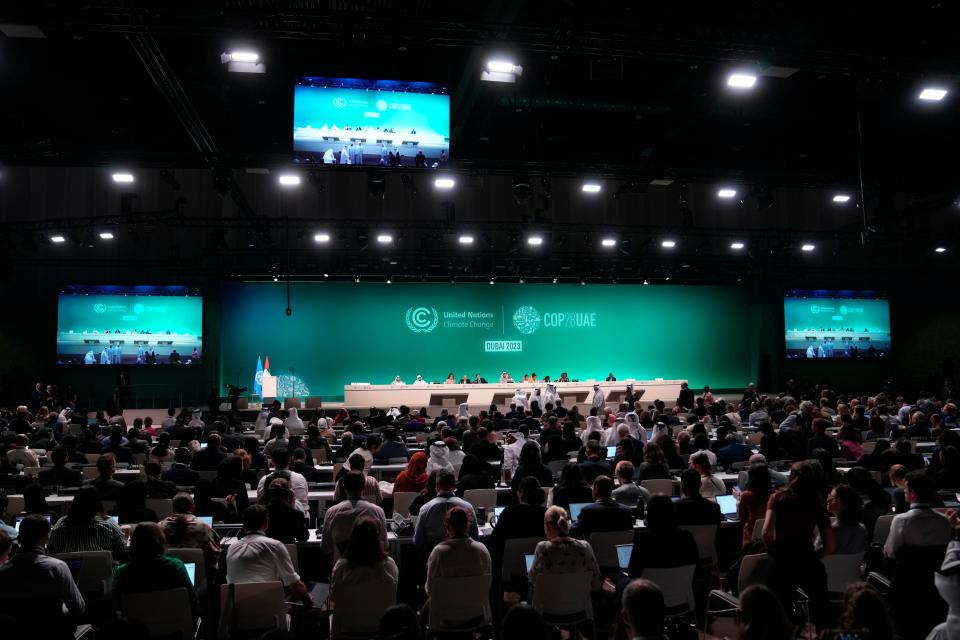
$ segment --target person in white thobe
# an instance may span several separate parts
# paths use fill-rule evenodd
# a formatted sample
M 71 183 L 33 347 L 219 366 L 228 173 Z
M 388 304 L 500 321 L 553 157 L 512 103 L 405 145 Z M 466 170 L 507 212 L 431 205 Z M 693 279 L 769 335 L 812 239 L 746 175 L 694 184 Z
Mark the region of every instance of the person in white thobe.
M 517 388 L 514 396 L 511 400 L 511 404 L 515 404 L 517 408 L 522 408 L 526 411 L 529 407 L 527 396 L 525 392 L 521 389 Z
M 392 385 L 399 386 L 399 385 L 403 385 L 405 384 L 399 375 L 395 377 L 396 378 L 392 381 Z
M 423 380 L 422 375 L 418 374 L 414 383 L 415 385 L 419 385 L 428 384 Z
M 546 406 L 546 404 L 552 404 L 555 408 L 558 397 L 555 386 L 548 383 L 543 394 L 542 399 L 543 404 L 542 408 Z
M 89 365 L 96 364 L 96 357 L 93 350 L 91 348 L 86 354 L 84 358 L 84 364 Z
M 303 421 L 298 417 L 298 411 L 296 407 L 291 407 L 288 411 L 288 416 L 284 421 L 284 425 L 286 428 L 289 435 L 302 435 L 305 429 Z
M 581 435 L 582 442 L 586 445 L 590 433 L 597 432 L 603 433 L 603 428 L 599 417 L 595 416 L 588 416 L 586 419 L 586 426 L 582 432 Z
M 598 384 L 594 384 L 594 391 L 592 399 L 592 406 L 601 409 L 605 406 L 605 395 L 603 391 Z

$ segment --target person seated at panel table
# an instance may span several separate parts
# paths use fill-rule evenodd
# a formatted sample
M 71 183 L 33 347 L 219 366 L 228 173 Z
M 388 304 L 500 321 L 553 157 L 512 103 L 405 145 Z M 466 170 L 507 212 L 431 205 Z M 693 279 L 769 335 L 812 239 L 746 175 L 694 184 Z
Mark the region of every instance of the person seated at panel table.
M 444 384 L 456 384 L 456 380 L 453 372 L 450 372 L 445 380 Z

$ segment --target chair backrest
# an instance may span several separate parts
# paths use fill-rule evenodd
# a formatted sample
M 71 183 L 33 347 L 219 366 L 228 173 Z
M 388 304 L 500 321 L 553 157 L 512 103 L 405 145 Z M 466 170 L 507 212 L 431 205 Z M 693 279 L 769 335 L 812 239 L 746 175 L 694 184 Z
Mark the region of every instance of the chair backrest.
M 112 591 L 113 568 L 113 557 L 111 551 L 84 551 L 84 552 L 59 553 L 56 557 L 69 565 L 75 560 L 80 560 L 79 571 L 76 576 L 76 583 L 79 590 L 84 594 L 97 593 L 108 594 Z
M 121 608 L 123 613 L 129 620 L 143 623 L 150 637 L 178 637 L 182 640 L 191 640 L 194 636 L 193 620 L 187 590 L 183 587 L 167 590 L 123 595 L 121 599 Z
M 333 481 L 336 481 L 337 477 L 345 464 L 341 462 L 334 462 L 332 469 L 332 477 Z
M 563 469 L 569 462 L 569 460 L 556 460 L 547 463 L 547 466 L 555 478 L 559 478 L 560 475 Z
M 305 407 L 308 409 L 318 409 L 322 407 L 322 401 L 320 397 L 316 396 L 308 396 L 305 401 Z
M 828 589 L 829 593 L 844 593 L 848 585 L 862 580 L 861 565 L 864 556 L 863 552 L 855 554 L 832 554 L 821 558 L 826 572 Z
M 287 607 L 282 583 L 278 581 L 245 583 L 233 583 L 233 601 L 231 607 L 230 594 L 230 584 L 222 584 L 220 592 L 221 599 L 220 628 L 222 638 L 224 630 L 248 631 L 278 628 L 286 629 L 287 625 L 286 611 Z
M 163 519 L 169 516 L 173 513 L 172 508 L 172 499 L 148 498 L 145 505 L 147 509 L 153 510 L 157 514 L 158 518 Z
M 135 464 L 142 466 L 146 463 L 147 459 L 147 454 L 142 452 L 138 452 L 136 453 L 132 453 L 132 458 Z
M 674 483 L 672 479 L 651 479 L 641 481 L 640 486 L 646 489 L 655 495 L 660 494 L 668 496 L 672 496 L 674 493 Z
M 290 557 L 291 562 L 295 570 L 299 572 L 299 560 L 298 549 L 297 544 L 293 543 L 284 544 L 287 550 Z
M 873 543 L 883 545 L 888 537 L 892 521 L 895 515 L 896 514 L 884 514 L 886 515 L 879 516 L 875 524 L 873 535 Z
M 617 573 L 619 569 L 619 563 L 616 549 L 617 545 L 632 544 L 634 533 L 632 529 L 625 531 L 601 532 L 591 533 L 589 541 L 599 566 L 604 573 Z
M 755 446 L 760 446 L 763 434 L 758 432 L 754 433 L 748 434 L 746 438 L 747 444 Z
M 693 581 L 696 565 L 688 565 L 683 567 L 663 568 L 645 568 L 643 572 L 642 577 L 655 583 L 662 591 L 666 608 L 671 609 L 679 608 L 685 605 L 687 610 L 694 610 Z
M 102 454 L 93 454 L 87 453 L 89 454 L 85 454 L 88 464 L 95 465 L 98 461 L 101 455 Z
M 284 403 L 284 408 L 289 409 L 293 407 L 297 408 L 301 408 L 301 400 L 298 396 L 293 398 L 285 398 Z
M 877 483 L 882 484 L 883 478 L 882 473 L 879 471 L 876 471 L 872 470 L 869 472 L 871 476 Z
M 21 495 L 8 495 L 7 513 L 12 516 L 20 513 L 24 511 L 25 503 L 25 498 Z
M 327 453 L 327 449 L 323 448 L 318 449 L 311 449 L 311 455 L 313 459 L 315 464 L 323 464 L 329 462 L 329 459 Z
M 393 581 L 339 586 L 334 596 L 334 611 L 332 619 L 331 634 L 334 639 L 352 635 L 368 634 L 374 635 L 378 632 L 380 621 L 386 609 L 395 604 L 397 586 Z
M 691 532 L 698 548 L 700 561 L 709 560 L 711 565 L 715 564 L 717 559 L 716 546 L 716 538 L 718 529 L 718 525 L 687 525 L 679 528 Z
M 862 450 L 864 454 L 872 454 L 876 448 L 877 442 L 876 440 L 869 440 L 862 443 Z
M 452 465 L 455 478 L 458 479 L 459 477 L 460 470 L 462 466 L 462 463 L 454 463 Z
M 82 467 L 81 470 L 82 480 L 91 480 L 95 479 L 99 477 L 99 470 L 95 467 Z
M 180 548 L 168 547 L 164 555 L 177 558 L 186 563 L 191 563 L 195 564 L 195 588 L 198 594 L 201 599 L 205 598 L 207 592 L 206 588 L 207 584 L 206 567 L 204 554 L 202 549 L 194 548 Z
M 491 622 L 492 618 L 489 603 L 489 592 L 492 579 L 492 575 L 449 578 L 435 578 L 431 585 L 429 614 L 429 625 L 431 633 L 436 633 L 445 629 L 463 631 L 465 627 L 478 627 Z M 469 625 L 473 620 L 478 620 L 477 625 Z
M 415 492 L 395 492 L 393 495 L 393 509 L 394 513 L 399 513 L 408 518 L 410 506 L 419 494 Z
M 541 573 L 537 575 L 532 606 L 546 618 L 557 617 L 573 617 L 582 613 L 581 620 L 588 620 L 593 618 L 593 612 L 590 592 L 592 576 L 589 572 L 573 572 L 569 573 Z M 567 620 L 568 624 L 579 620 Z
M 755 520 L 752 532 L 751 542 L 757 542 L 762 540 L 762 534 L 765 518 L 759 518 Z
M 197 472 L 199 478 L 211 481 L 215 481 L 217 477 L 218 472 L 216 470 L 210 471 L 206 470 L 202 470 Z
M 32 478 L 37 476 L 41 472 L 41 467 L 24 467 L 23 470 L 24 475 Z
M 746 588 L 755 584 L 765 584 L 767 575 L 768 557 L 766 553 L 754 554 L 744 556 L 741 560 L 741 565 L 738 577 L 738 592 L 742 593 Z
M 469 489 L 464 492 L 464 500 L 473 505 L 475 509 L 482 508 L 490 510 L 496 507 L 496 489 Z
M 524 556 L 535 552 L 536 545 L 545 538 L 539 537 L 534 538 L 515 538 L 506 540 L 504 547 L 501 570 L 502 582 L 510 582 L 513 577 L 520 576 L 526 576 L 527 572 Z

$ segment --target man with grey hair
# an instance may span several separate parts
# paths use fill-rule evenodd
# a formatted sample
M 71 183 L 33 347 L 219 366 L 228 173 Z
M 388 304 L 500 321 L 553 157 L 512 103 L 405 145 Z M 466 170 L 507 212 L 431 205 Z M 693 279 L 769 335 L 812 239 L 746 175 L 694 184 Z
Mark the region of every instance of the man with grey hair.
M 749 458 L 747 469 L 740 471 L 738 475 L 737 488 L 742 491 L 745 490 L 748 479 L 748 472 L 749 468 L 760 465 L 767 465 L 766 457 L 762 454 L 756 453 Z M 787 474 L 770 469 L 771 480 L 775 489 L 786 485 L 788 478 Z

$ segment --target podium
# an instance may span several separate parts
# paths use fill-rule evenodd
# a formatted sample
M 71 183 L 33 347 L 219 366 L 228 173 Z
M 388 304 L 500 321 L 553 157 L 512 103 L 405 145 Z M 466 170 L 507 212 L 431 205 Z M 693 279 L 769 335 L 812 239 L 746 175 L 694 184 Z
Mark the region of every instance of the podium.
M 277 391 L 278 381 L 277 377 L 264 373 L 261 379 L 261 398 L 265 399 L 268 398 L 277 398 Z

